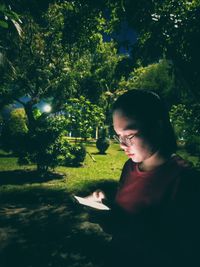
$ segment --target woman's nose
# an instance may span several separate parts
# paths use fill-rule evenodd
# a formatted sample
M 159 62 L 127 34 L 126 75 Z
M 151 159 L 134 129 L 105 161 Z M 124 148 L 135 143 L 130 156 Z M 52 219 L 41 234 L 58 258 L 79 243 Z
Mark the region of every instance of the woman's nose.
M 127 145 L 124 143 L 120 143 L 120 147 L 124 150 L 128 149 L 127 148 Z

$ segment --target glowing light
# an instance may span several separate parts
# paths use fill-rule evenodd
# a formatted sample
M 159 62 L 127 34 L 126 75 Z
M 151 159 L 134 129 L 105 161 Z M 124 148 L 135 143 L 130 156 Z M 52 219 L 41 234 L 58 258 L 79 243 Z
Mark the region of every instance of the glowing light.
M 51 112 L 52 108 L 49 104 L 45 104 L 43 107 L 43 111 L 47 113 Z

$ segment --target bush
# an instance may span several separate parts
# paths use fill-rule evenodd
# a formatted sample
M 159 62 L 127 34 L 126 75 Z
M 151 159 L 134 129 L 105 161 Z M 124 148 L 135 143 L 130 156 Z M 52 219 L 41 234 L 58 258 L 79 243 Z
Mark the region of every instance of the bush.
M 73 145 L 71 151 L 71 153 L 73 157 L 72 162 L 73 166 L 79 166 L 83 163 L 86 156 L 86 149 L 84 145 L 82 144 L 77 144 L 79 145 L 75 144 L 77 145 Z
M 18 155 L 18 161 L 17 161 L 19 165 L 27 165 L 31 164 L 31 161 L 29 156 L 28 153 L 23 153 L 25 154 L 21 153 L 22 154 Z
M 104 129 L 103 127 L 100 133 L 100 136 L 97 141 L 96 144 L 97 149 L 98 149 L 100 154 L 105 154 L 106 151 L 110 145 L 110 141 L 108 137 L 107 138 L 108 134 L 108 130 L 105 126 Z
M 170 112 L 170 118 L 176 134 L 177 138 L 182 141 L 187 141 L 187 139 L 191 139 L 190 136 L 198 136 L 200 133 L 200 105 L 198 104 L 194 104 L 190 106 L 190 107 L 184 104 L 179 104 L 177 105 L 173 105 Z
M 200 136 L 192 136 L 188 138 L 185 145 L 186 150 L 193 155 L 199 156 L 200 154 Z
M 74 166 L 80 166 L 83 162 L 85 158 L 86 154 L 86 148 L 81 144 L 77 144 L 73 145 L 68 142 L 65 136 L 66 135 L 65 124 L 65 118 L 62 116 L 39 116 L 35 121 L 35 125 L 34 129 L 28 130 L 26 123 L 26 118 L 24 110 L 20 109 L 12 111 L 9 119 L 2 129 L 2 134 L 1 139 L 4 149 L 8 151 L 12 151 L 18 158 L 18 165 L 24 165 L 32 163 L 36 164 L 38 172 L 42 175 L 46 173 L 50 169 L 54 169 L 57 165 Z
M 105 154 L 106 151 L 110 145 L 110 143 L 109 139 L 105 137 L 106 138 L 99 138 L 96 143 L 96 146 L 99 151 L 100 154 Z
M 1 137 L 2 148 L 7 152 L 11 151 L 16 154 L 18 155 L 24 154 L 27 137 L 28 129 L 26 123 L 27 118 L 26 117 L 24 109 L 19 108 L 21 109 L 15 109 L 11 111 L 9 119 L 6 120 L 4 124 L 2 124 Z
M 68 147 L 65 155 L 64 156 L 62 161 L 60 165 L 69 166 L 81 166 L 85 159 L 86 155 L 86 149 L 84 145 L 82 143 L 76 144 L 73 145 L 68 143 Z

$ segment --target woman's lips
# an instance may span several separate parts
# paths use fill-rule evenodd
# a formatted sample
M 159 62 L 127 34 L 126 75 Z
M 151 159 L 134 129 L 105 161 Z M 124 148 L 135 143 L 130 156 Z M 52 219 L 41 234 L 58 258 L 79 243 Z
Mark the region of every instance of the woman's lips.
M 127 156 L 130 157 L 134 156 L 134 154 L 132 154 L 128 153 L 130 154 L 126 153 Z

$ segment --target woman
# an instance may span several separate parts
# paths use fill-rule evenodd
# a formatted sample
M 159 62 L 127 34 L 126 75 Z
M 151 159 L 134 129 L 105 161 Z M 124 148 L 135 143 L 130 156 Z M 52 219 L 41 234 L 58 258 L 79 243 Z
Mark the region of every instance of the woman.
M 194 178 L 194 173 L 186 166 L 185 162 L 175 155 L 176 149 L 176 141 L 167 110 L 161 98 L 153 92 L 145 90 L 131 90 L 119 97 L 113 105 L 113 126 L 116 133 L 115 138 L 119 143 L 121 147 L 129 158 L 123 168 L 117 192 L 113 201 L 110 201 L 111 208 L 111 212 L 101 213 L 100 223 L 104 229 L 112 234 L 112 262 L 107 265 L 124 266 L 177 266 L 182 266 L 186 263 L 189 267 L 196 258 L 196 244 L 198 231 L 197 217 L 198 209 L 198 194 L 194 194 L 194 190 L 198 188 L 198 180 Z M 109 202 L 109 196 L 107 196 L 101 191 L 95 191 L 92 196 L 97 200 L 102 201 L 107 198 L 107 202 Z

